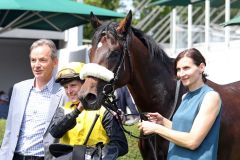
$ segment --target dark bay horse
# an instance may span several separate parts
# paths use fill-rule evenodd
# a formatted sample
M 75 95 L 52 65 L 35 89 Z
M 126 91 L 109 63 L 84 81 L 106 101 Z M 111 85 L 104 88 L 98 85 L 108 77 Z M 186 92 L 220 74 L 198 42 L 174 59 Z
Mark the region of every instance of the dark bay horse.
M 97 19 L 98 18 L 91 13 L 91 22 L 96 31 L 93 37 L 92 46 L 90 53 L 90 62 L 104 67 L 114 73 L 114 78 L 113 83 L 115 88 L 127 85 L 137 105 L 140 112 L 158 112 L 166 117 L 170 117 L 172 112 L 176 110 L 174 106 L 176 85 L 177 83 L 173 68 L 173 59 L 167 56 L 167 55 L 152 39 L 141 32 L 141 31 L 131 27 L 132 14 L 131 10 L 126 17 L 118 23 L 114 22 L 105 22 L 103 23 Z M 210 86 L 220 93 L 223 103 L 223 108 L 219 146 L 218 159 L 223 160 L 240 160 L 240 151 L 239 153 L 240 144 L 240 81 L 225 85 L 219 85 L 208 80 L 208 85 Z M 86 76 L 85 82 L 82 87 L 79 96 L 84 106 L 95 109 L 100 107 L 100 106 L 103 101 L 102 91 L 107 82 L 92 76 Z M 143 159 L 148 160 L 153 160 L 155 159 L 162 160 L 166 159 L 168 144 L 168 142 L 159 136 L 155 136 L 150 139 L 140 139 L 139 146 Z M 186 92 L 185 88 L 181 85 L 178 94 L 177 107 L 181 100 L 181 96 Z

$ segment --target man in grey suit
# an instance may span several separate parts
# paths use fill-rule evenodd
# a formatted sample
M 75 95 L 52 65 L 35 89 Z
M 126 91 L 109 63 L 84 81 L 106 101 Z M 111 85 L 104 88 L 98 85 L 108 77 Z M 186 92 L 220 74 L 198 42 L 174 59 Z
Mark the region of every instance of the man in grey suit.
M 53 75 L 54 70 L 58 63 L 56 45 L 50 40 L 42 39 L 33 43 L 30 49 L 30 62 L 34 78 L 20 82 L 14 85 L 11 98 L 5 132 L 0 152 L 0 160 L 36 160 L 51 159 L 48 153 L 48 145 L 52 143 L 54 140 L 48 132 L 48 128 L 57 107 L 62 106 L 64 90 L 57 84 L 55 82 Z

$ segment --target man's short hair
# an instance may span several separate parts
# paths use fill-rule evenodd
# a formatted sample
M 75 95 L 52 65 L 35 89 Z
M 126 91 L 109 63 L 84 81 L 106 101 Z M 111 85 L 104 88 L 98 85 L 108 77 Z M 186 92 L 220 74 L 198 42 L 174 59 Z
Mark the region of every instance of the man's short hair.
M 46 39 L 40 39 L 36 41 L 31 45 L 30 50 L 30 54 L 32 50 L 40 46 L 42 46 L 47 45 L 51 50 L 51 55 L 52 59 L 57 58 L 57 51 L 56 46 L 52 40 Z

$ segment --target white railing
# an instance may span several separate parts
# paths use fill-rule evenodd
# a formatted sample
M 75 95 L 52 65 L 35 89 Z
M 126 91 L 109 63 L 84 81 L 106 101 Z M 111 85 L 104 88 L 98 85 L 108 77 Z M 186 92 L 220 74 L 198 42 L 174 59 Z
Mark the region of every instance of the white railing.
M 206 50 L 205 43 L 200 43 L 196 44 L 195 43 L 193 47 L 197 48 L 204 56 L 206 60 L 207 65 L 206 68 L 206 73 L 208 74 L 208 78 L 213 81 L 219 84 L 224 84 L 231 83 L 236 81 L 240 81 L 240 76 L 239 72 L 240 66 L 240 44 L 240 40 L 236 40 L 234 41 L 230 41 L 229 46 L 226 45 L 225 42 L 213 42 L 209 44 L 209 46 L 208 50 Z M 173 53 L 171 48 L 167 47 L 167 44 L 162 46 L 166 46 L 164 49 L 168 55 L 174 58 L 175 58 L 177 54 L 186 49 L 187 48 L 178 48 L 175 53 Z

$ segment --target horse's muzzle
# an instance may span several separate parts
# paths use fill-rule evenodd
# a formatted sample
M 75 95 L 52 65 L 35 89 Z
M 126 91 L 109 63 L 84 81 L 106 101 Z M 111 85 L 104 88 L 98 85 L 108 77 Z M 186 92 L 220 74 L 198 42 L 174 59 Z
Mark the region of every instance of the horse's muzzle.
M 81 102 L 85 110 L 96 110 L 100 109 L 101 105 L 101 103 L 99 103 L 99 101 L 96 95 L 92 94 L 93 93 L 89 93 L 85 96 L 80 96 L 79 99 Z

